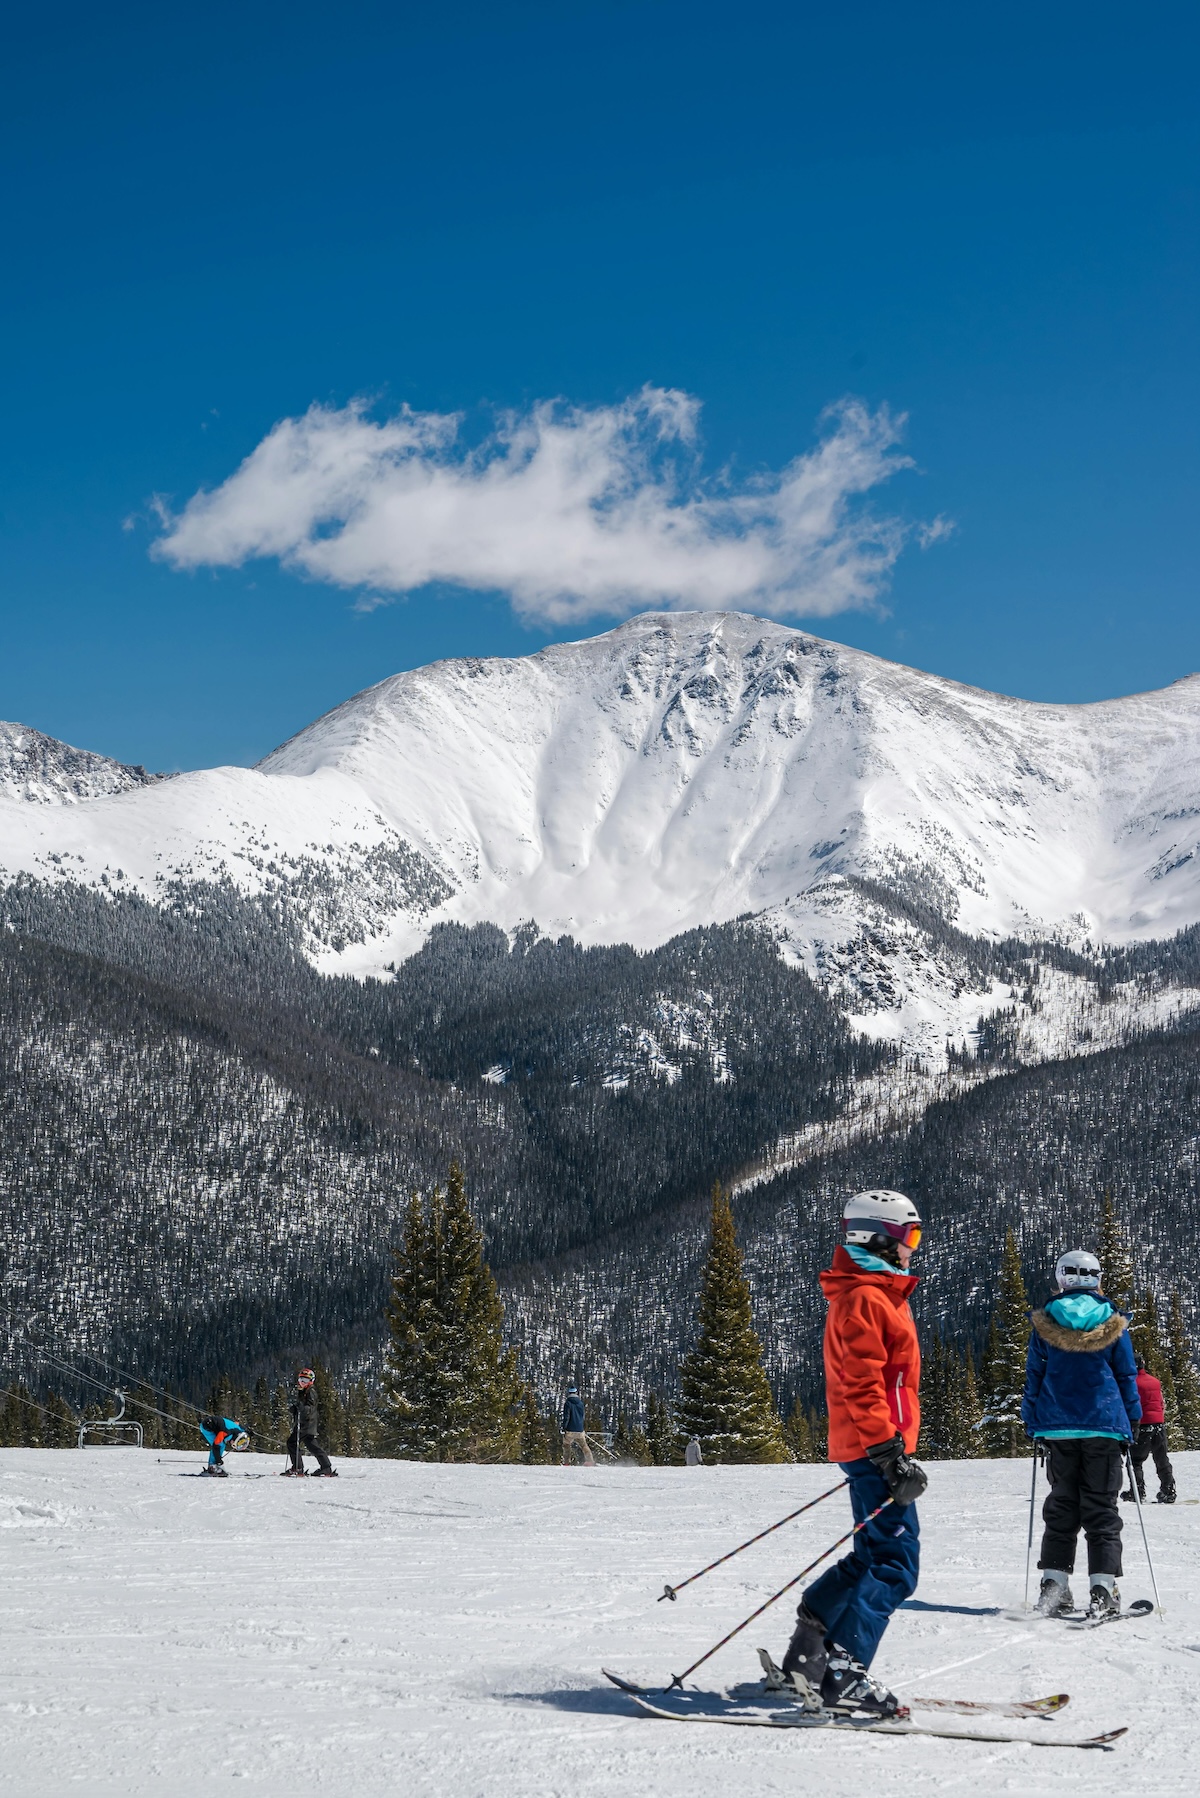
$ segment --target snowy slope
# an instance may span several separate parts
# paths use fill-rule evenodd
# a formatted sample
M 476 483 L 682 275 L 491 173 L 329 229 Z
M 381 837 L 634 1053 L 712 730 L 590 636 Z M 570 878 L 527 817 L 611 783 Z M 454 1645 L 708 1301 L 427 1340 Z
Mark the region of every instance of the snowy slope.
M 865 923 L 861 904 L 846 909 L 843 876 L 867 876 L 929 904 L 967 933 L 1053 933 L 1113 940 L 1165 936 L 1200 916 L 1200 676 L 1161 691 L 1078 708 L 1035 704 L 987 694 L 741 614 L 644 615 L 600 637 L 512 660 L 455 660 L 399 675 L 351 699 L 250 769 L 220 769 L 62 807 L 0 803 L 0 870 L 97 883 L 122 879 L 151 897 L 172 881 L 229 879 L 244 891 L 282 898 L 292 907 L 320 964 L 373 973 L 410 951 L 439 917 L 513 925 L 532 917 L 548 932 L 649 947 L 695 925 L 766 912 L 798 956 L 850 939 Z
M 654 1603 L 665 1579 L 676 1581 L 832 1484 L 827 1467 L 581 1470 L 343 1461 L 338 1482 L 280 1482 L 278 1458 L 234 1456 L 228 1482 L 193 1479 L 201 1454 L 0 1450 L 0 1514 L 5 1566 L 5 1701 L 0 1710 L 0 1760 L 13 1798 L 294 1791 L 415 1798 L 513 1798 L 570 1793 L 575 1798 L 728 1798 L 728 1794 L 1008 1793 L 1177 1798 L 1200 1783 L 1194 1696 L 1200 1628 L 1200 1548 L 1195 1509 L 1148 1507 L 1146 1518 L 1167 1614 L 1086 1634 L 1003 1616 L 1023 1590 L 1029 1463 L 935 1463 L 921 1508 L 923 1571 L 916 1599 L 893 1620 L 874 1669 L 906 1696 L 1029 1697 L 1067 1690 L 1072 1702 L 1055 1722 L 999 1725 L 1000 1733 L 1058 1736 L 1127 1724 L 1130 1732 L 1110 1755 L 990 1744 L 681 1727 L 643 1717 L 600 1676 L 604 1664 L 664 1684 L 850 1525 L 842 1493 L 664 1606 Z M 781 1655 L 792 1621 L 787 1598 L 697 1675 L 713 1685 L 756 1678 L 759 1642 Z M 1135 1522 L 1126 1517 L 1126 1598 L 1150 1591 Z M 1200 1497 L 1200 1455 L 1177 1457 L 1180 1496 Z

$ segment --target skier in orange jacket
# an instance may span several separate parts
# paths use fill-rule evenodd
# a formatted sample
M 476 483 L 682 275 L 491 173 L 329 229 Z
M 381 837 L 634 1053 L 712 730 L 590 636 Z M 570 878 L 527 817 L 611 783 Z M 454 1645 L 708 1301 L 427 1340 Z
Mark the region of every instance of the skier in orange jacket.
M 805 1590 L 782 1672 L 802 1698 L 843 1714 L 896 1715 L 900 1701 L 869 1676 L 868 1669 L 893 1611 L 916 1589 L 919 1566 L 919 1529 L 915 1503 L 927 1484 L 925 1472 L 910 1458 L 919 1437 L 920 1347 L 907 1299 L 919 1282 L 906 1269 L 922 1235 L 916 1207 L 903 1194 L 877 1189 L 854 1195 L 843 1208 L 843 1241 L 820 1280 L 828 1305 L 824 1351 L 830 1458 L 848 1475 L 854 1522 L 861 1525 L 879 1507 L 886 1507 L 855 1536 L 852 1551 Z

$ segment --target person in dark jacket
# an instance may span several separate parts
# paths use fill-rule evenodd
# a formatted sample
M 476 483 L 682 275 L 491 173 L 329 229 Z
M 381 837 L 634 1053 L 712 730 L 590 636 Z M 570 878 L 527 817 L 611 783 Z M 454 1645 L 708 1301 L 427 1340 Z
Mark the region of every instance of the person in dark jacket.
M 1128 1333 L 1128 1319 L 1101 1294 L 1101 1268 L 1094 1255 L 1081 1250 L 1061 1255 L 1056 1267 L 1057 1290 L 1043 1309 L 1032 1312 L 1022 1418 L 1028 1435 L 1046 1444 L 1050 1491 L 1043 1508 L 1044 1532 L 1038 1565 L 1043 1574 L 1037 1608 L 1049 1616 L 1074 1608 L 1069 1583 L 1081 1527 L 1088 1541 L 1089 1614 L 1104 1615 L 1120 1611 L 1117 1579 L 1121 1573 L 1121 1521 L 1117 1499 L 1122 1484 L 1124 1452 L 1141 1417 L 1134 1356 Z
M 563 1440 L 562 1465 L 576 1465 L 574 1458 L 577 1452 L 585 1466 L 595 1466 L 585 1431 L 585 1412 L 583 1402 L 575 1385 L 571 1383 L 567 1390 L 561 1421 Z
M 318 1460 L 318 1473 L 310 1477 L 337 1477 L 326 1451 L 318 1441 L 319 1413 L 315 1384 L 315 1375 L 312 1369 L 302 1369 L 297 1377 L 297 1391 L 290 1408 L 292 1427 L 287 1446 L 291 1457 L 291 1467 L 285 1471 L 284 1477 L 305 1477 L 303 1454 L 306 1452 Z
M 1161 1382 L 1147 1371 L 1143 1358 L 1136 1355 L 1137 1387 L 1143 1411 L 1134 1442 L 1131 1459 L 1140 1499 L 1146 1498 L 1143 1468 L 1146 1459 L 1152 1455 L 1159 1480 L 1158 1503 L 1171 1504 L 1177 1500 L 1173 1469 L 1167 1453 L 1165 1418 Z M 1134 1502 L 1134 1492 L 1131 1484 L 1121 1497 L 1127 1502 Z

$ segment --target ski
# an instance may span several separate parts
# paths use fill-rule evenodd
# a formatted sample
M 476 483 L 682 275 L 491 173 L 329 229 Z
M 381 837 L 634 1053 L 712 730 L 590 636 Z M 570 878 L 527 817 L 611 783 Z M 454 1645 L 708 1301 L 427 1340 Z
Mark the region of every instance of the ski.
M 1070 1701 L 1068 1694 L 1062 1693 L 1026 1701 L 1007 1701 L 965 1700 L 945 1698 L 913 1697 L 907 1701 L 911 1708 L 940 1710 L 961 1715 L 984 1714 L 1018 1718 L 1050 1718 L 1062 1711 Z
M 909 1718 L 884 1719 L 845 1717 L 828 1712 L 804 1712 L 785 1699 L 776 1710 L 759 1700 L 757 1705 L 726 1699 L 717 1693 L 672 1693 L 672 1702 L 654 1702 L 640 1693 L 629 1693 L 633 1703 L 647 1714 L 664 1720 L 772 1728 L 825 1729 L 840 1733 L 869 1733 L 897 1736 L 918 1736 L 977 1742 L 1110 1751 L 1128 1729 L 1123 1727 L 1092 1736 L 1071 1738 L 1048 1734 L 1010 1734 L 980 1729 L 960 1729 L 916 1722 Z
M 939 1710 L 962 1715 L 982 1714 L 1010 1717 L 1018 1719 L 1051 1718 L 1063 1710 L 1070 1701 L 1068 1694 L 1062 1693 L 1025 1701 L 996 1701 L 943 1698 L 915 1697 L 907 1701 L 911 1708 Z M 627 1680 L 606 1669 L 602 1669 L 607 1679 L 628 1696 L 651 1698 L 670 1695 L 667 1690 L 644 1687 Z M 734 1688 L 733 1696 L 742 1701 L 770 1700 L 773 1695 L 756 1687 Z M 780 1700 L 789 1704 L 794 1701 L 783 1694 Z
M 1067 1617 L 1069 1627 L 1077 1630 L 1087 1630 L 1151 1614 L 1154 1609 L 1153 1601 L 1146 1599 L 1135 1600 L 1127 1609 L 1116 1613 L 1095 1616 Z

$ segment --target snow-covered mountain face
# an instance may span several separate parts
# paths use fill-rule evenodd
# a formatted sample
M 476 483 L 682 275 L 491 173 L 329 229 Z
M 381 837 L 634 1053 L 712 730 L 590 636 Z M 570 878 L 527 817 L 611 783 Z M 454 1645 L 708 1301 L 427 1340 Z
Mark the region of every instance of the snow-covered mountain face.
M 604 636 L 515 661 L 446 662 L 383 682 L 311 726 L 260 764 L 263 774 L 312 780 L 335 772 L 352 780 L 455 887 L 452 915 L 514 923 L 523 917 L 591 939 L 657 943 L 685 928 L 791 904 L 835 875 L 865 875 L 924 899 L 967 932 L 1053 931 L 1107 938 L 1165 935 L 1200 915 L 1200 678 L 1156 693 L 1085 707 L 1036 705 L 979 692 L 743 615 L 642 616 Z
M 98 754 L 73 748 L 28 727 L 0 721 L 0 798 L 42 805 L 74 804 L 147 786 L 161 777 L 147 773 L 142 766 L 130 766 Z
M 1200 918 L 1200 677 L 1158 692 L 1087 706 L 1040 705 L 991 695 L 740 614 L 644 615 L 602 636 L 518 659 L 448 661 L 397 676 L 351 699 L 268 756 L 256 769 L 217 769 L 147 786 L 131 779 L 53 807 L 0 797 L 0 870 L 160 893 L 173 882 L 226 881 L 288 907 L 319 965 L 370 974 L 407 955 L 439 919 L 514 925 L 532 918 L 548 933 L 652 947 L 693 926 L 764 913 L 787 947 L 825 978 L 842 980 L 874 926 L 848 878 L 864 877 L 929 906 L 966 934 L 1055 935 L 1113 941 L 1166 936 Z M 957 977 L 926 969 L 861 1008 L 901 1010 L 917 993 L 936 1035 L 950 1017 L 926 991 Z

